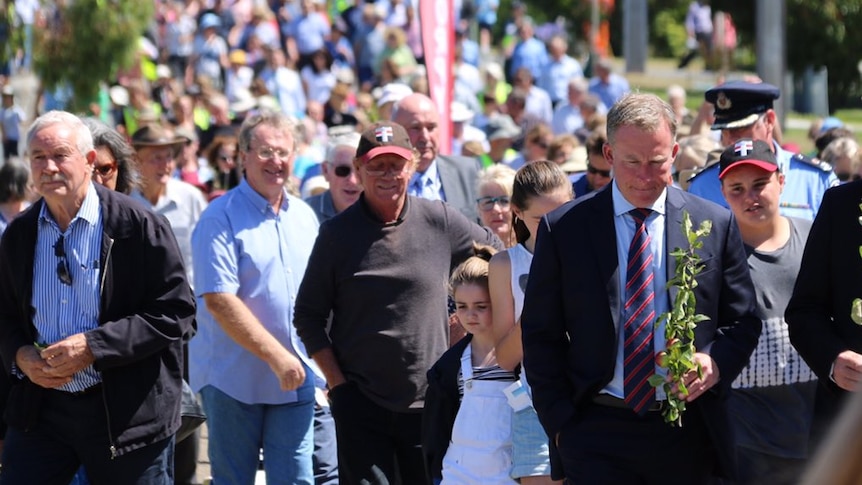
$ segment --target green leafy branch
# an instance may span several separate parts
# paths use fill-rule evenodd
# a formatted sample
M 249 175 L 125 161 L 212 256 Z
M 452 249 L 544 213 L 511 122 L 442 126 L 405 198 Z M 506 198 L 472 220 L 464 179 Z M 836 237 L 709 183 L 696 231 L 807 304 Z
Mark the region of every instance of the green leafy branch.
M 668 287 L 677 287 L 678 291 L 671 310 L 660 315 L 655 324 L 657 329 L 663 321 L 665 325 L 666 350 L 656 355 L 656 362 L 659 367 L 666 369 L 668 378 L 657 374 L 650 377 L 649 382 L 653 387 L 662 387 L 667 397 L 667 405 L 662 412 L 665 422 L 678 427 L 682 427 L 682 415 L 686 408 L 686 402 L 678 397 L 672 390 L 676 384 L 682 395 L 686 396 L 689 392 L 681 377 L 695 369 L 700 377 L 702 370 L 695 360 L 694 331 L 698 323 L 710 319 L 706 315 L 696 314 L 696 299 L 694 291 L 698 284 L 695 277 L 703 270 L 700 256 L 697 252 L 703 245 L 702 239 L 710 233 L 712 223 L 708 220 L 702 221 L 698 229 L 693 230 L 690 214 L 684 210 L 682 229 L 688 243 L 688 249 L 676 248 L 670 253 L 676 262 L 674 277 L 667 283 Z

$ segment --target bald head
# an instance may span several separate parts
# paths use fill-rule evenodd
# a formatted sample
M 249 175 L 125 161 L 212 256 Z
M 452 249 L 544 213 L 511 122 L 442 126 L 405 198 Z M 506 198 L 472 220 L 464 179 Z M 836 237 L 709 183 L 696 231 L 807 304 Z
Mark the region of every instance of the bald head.
M 428 96 L 418 93 L 413 93 L 401 99 L 396 105 L 392 114 L 392 121 L 404 126 L 415 149 L 419 152 L 420 158 L 417 171 L 424 173 L 437 156 L 438 150 L 438 137 L 439 115 L 433 102 Z

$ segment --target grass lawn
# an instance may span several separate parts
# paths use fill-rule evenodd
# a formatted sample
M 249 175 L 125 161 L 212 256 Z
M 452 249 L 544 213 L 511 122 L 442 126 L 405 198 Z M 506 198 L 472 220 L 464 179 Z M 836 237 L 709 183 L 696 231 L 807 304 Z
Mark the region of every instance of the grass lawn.
M 667 87 L 675 83 L 685 88 L 688 94 L 687 107 L 696 111 L 702 102 L 704 92 L 718 82 L 718 74 L 704 71 L 702 62 L 699 58 L 692 62 L 688 68 L 681 70 L 676 68 L 677 59 L 651 58 L 647 61 L 646 72 L 625 74 L 633 90 L 653 93 L 665 99 Z M 783 141 L 797 144 L 803 153 L 809 153 L 815 148 L 807 136 L 807 132 L 810 122 L 815 119 L 816 115 L 789 112 L 783 133 Z M 844 109 L 832 114 L 856 131 L 862 131 L 862 109 Z M 741 79 L 745 76 L 754 75 L 754 72 L 733 71 L 726 74 L 725 78 L 729 80 Z M 625 73 L 625 60 L 616 59 L 617 73 Z

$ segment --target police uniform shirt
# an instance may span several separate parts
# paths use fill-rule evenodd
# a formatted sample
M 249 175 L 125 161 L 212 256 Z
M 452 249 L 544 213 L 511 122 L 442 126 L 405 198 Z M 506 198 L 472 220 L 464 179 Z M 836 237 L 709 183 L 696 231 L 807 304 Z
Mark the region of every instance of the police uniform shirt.
M 777 160 L 781 171 L 785 176 L 785 185 L 779 200 L 781 214 L 785 216 L 813 220 L 821 203 L 824 192 L 830 187 L 838 185 L 839 181 L 828 164 L 819 164 L 803 156 L 784 150 L 773 141 Z M 691 181 L 689 188 L 689 192 L 724 206 L 729 207 L 722 194 L 720 182 L 718 178 L 718 164 L 716 163 L 696 175 Z

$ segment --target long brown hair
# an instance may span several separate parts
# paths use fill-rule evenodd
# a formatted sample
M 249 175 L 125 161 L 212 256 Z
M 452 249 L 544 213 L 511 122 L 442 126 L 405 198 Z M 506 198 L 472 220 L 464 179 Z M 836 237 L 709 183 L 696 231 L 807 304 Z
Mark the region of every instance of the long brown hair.
M 540 160 L 525 165 L 518 170 L 515 176 L 511 200 L 511 204 L 520 211 L 524 211 L 528 209 L 530 202 L 533 198 L 551 194 L 559 190 L 567 188 L 572 193 L 572 185 L 567 176 L 557 164 L 547 160 Z M 513 226 L 518 243 L 523 243 L 529 239 L 530 233 L 524 222 L 517 217 L 513 211 Z

